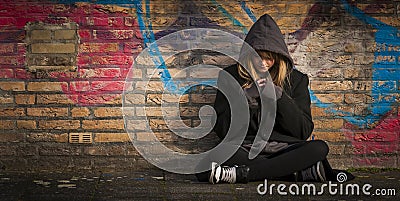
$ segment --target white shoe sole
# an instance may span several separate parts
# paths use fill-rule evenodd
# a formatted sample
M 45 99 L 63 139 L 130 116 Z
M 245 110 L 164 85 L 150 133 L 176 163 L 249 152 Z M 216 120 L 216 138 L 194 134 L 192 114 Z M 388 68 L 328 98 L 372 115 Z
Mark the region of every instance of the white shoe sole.
M 316 167 L 317 165 L 317 173 L 321 181 L 324 182 L 326 181 L 325 177 L 323 176 L 320 169 L 320 165 L 321 161 L 318 161 Z M 322 171 L 324 171 L 323 168 Z
M 217 165 L 217 163 L 216 162 L 212 162 L 211 165 L 211 173 L 209 178 L 209 182 L 213 184 L 216 184 L 214 182 L 214 178 L 213 177 L 215 176 L 215 172 Z

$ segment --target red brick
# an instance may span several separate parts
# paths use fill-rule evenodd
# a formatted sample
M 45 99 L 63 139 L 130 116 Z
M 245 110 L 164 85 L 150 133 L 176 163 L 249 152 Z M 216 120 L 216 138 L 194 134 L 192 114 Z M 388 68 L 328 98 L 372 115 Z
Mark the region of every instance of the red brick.
M 67 95 L 63 94 L 37 94 L 37 104 L 70 104 L 74 103 L 71 99 L 74 97 L 69 98 Z M 71 94 L 70 96 L 72 96 Z
M 339 129 L 343 128 L 344 122 L 344 120 L 342 119 L 315 119 L 314 121 L 315 129 L 325 129 L 323 130 L 330 129 Z
M 316 140 L 324 140 L 334 142 L 340 142 L 345 141 L 347 140 L 343 133 L 344 132 L 331 131 L 333 132 L 321 132 L 315 131 L 317 132 L 313 132 L 314 138 Z
M 356 103 L 356 104 L 361 103 L 366 103 L 367 99 L 365 94 L 345 94 L 345 103 L 349 104 Z
M 327 94 L 315 94 L 320 101 L 324 103 L 343 103 L 344 97 L 344 95 L 340 93 L 331 93 Z
M 94 94 L 92 95 L 84 95 L 80 96 L 80 103 L 86 105 L 106 104 L 110 104 L 112 105 L 117 104 L 121 104 L 122 100 L 122 98 L 121 94 Z M 119 93 L 121 92 L 116 92 Z
M 126 133 L 96 133 L 95 136 L 95 142 L 102 142 L 100 143 L 109 142 L 130 142 L 130 139 L 128 134 Z
M 161 110 L 161 107 L 146 107 L 145 110 L 146 114 L 141 114 L 137 107 L 137 115 L 144 116 L 156 116 L 163 117 L 165 116 L 174 117 L 178 116 L 178 112 L 177 108 L 169 107 L 163 107 Z
M 59 40 L 72 40 L 77 38 L 76 31 L 77 30 L 70 29 L 68 30 L 55 30 L 54 33 L 54 39 Z
M 23 65 L 24 63 L 24 58 L 19 56 L 0 56 L 0 64 L 9 65 Z
M 126 128 L 129 130 L 146 130 L 147 126 L 146 121 L 144 120 L 129 120 L 126 124 Z
M 89 17 L 87 18 L 88 24 L 96 26 L 104 26 L 116 28 L 120 27 L 124 27 L 124 18 L 122 17 L 102 17 L 104 18 L 98 17 Z
M 74 117 L 86 117 L 90 115 L 90 113 L 89 109 L 84 107 L 79 107 L 81 108 L 72 108 L 71 111 L 71 116 Z
M 19 94 L 15 95 L 15 102 L 18 104 L 34 104 L 35 102 L 35 95 L 23 94 Z
M 75 53 L 76 51 L 76 45 L 72 43 L 57 43 L 59 44 L 51 43 L 36 43 L 31 45 L 31 49 L 32 53 L 49 53 L 53 54 L 58 53 Z
M 124 101 L 125 104 L 136 104 L 134 105 L 141 104 L 145 104 L 145 96 L 142 94 L 125 94 L 124 97 L 125 98 Z M 155 95 L 153 94 L 148 94 L 151 95 Z
M 116 92 L 122 91 L 124 89 L 125 83 L 124 81 L 104 82 L 106 81 L 93 81 L 91 84 L 91 88 L 94 89 L 101 91 Z
M 85 78 L 120 78 L 121 76 L 121 72 L 119 68 L 98 68 L 96 69 L 80 69 L 79 71 L 80 77 Z
M 310 85 L 311 90 L 326 91 L 337 91 L 348 90 L 353 89 L 353 83 L 350 81 L 319 81 L 313 80 Z
M 197 107 L 181 107 L 179 108 L 180 112 L 180 115 L 183 116 L 196 116 L 196 118 L 199 114 L 199 109 L 201 108 Z
M 37 156 L 38 154 L 37 155 L 38 150 L 38 146 L 37 145 L 27 144 L 26 145 L 18 147 L 16 150 L 17 150 L 17 156 L 24 157 L 29 156 L 27 157 L 32 156 Z
M 79 31 L 78 29 L 78 34 L 80 38 L 81 41 L 87 41 L 91 39 L 92 39 L 92 30 L 90 30 L 80 29 Z
M 29 15 L 39 15 L 46 12 L 46 11 L 43 5 L 39 4 L 31 4 L 28 6 L 26 6 L 28 16 Z
M 13 70 L 15 71 L 15 77 L 18 79 L 26 80 L 27 79 L 33 78 L 35 76 L 31 73 L 26 71 L 28 70 L 25 69 L 17 69 Z
M 0 79 L 3 78 L 14 78 L 14 73 L 13 69 L 0 69 Z
M 0 142 L 23 142 L 25 138 L 25 135 L 21 133 L 0 133 Z
M 29 39 L 34 40 L 51 40 L 51 30 L 31 30 L 31 38 Z
M 14 117 L 25 116 L 25 109 L 21 108 L 0 108 L 0 116 L 5 117 Z
M 46 146 L 40 147 L 39 151 L 39 155 L 46 156 L 54 156 L 52 155 L 61 156 L 76 156 L 81 155 L 81 149 L 80 147 L 72 146 L 67 146 L 60 144 L 52 144 Z
M 201 104 L 209 103 L 213 103 L 215 100 L 215 96 L 217 95 L 213 94 L 191 94 L 191 101 L 194 103 L 203 103 Z
M 25 83 L 23 82 L 0 82 L 0 90 L 9 91 L 24 91 L 25 89 Z
M 301 3 L 303 4 L 288 4 L 287 11 L 288 14 L 292 15 L 301 14 L 305 14 L 307 13 L 309 8 L 307 4 Z
M 129 53 L 135 53 L 142 52 L 143 48 L 143 44 L 139 41 L 135 42 L 128 42 L 124 43 L 124 52 Z
M 26 53 L 26 45 L 23 43 L 18 43 L 16 46 L 16 52 L 20 55 L 25 55 Z
M 46 117 L 59 117 L 68 116 L 68 108 L 45 108 L 39 107 L 41 108 L 27 108 L 27 115 L 29 116 Z
M 105 130 L 120 130 L 124 129 L 124 122 L 122 119 L 119 119 L 115 120 L 83 120 L 82 125 L 83 129 L 88 129 Z
M 91 58 L 90 56 L 86 56 L 82 55 L 78 57 L 77 58 L 77 64 L 81 66 L 86 66 L 91 65 Z
M 125 18 L 125 23 L 124 21 L 125 26 L 131 27 L 137 25 L 136 20 L 136 18 L 134 17 L 125 17 L 124 20 Z
M 121 108 L 117 107 L 101 107 L 99 108 L 95 108 L 94 111 L 94 116 L 97 117 L 122 117 L 122 112 Z
M 189 95 L 187 94 L 181 95 L 181 96 L 173 94 L 148 94 L 147 97 L 147 104 L 155 104 L 159 105 L 163 103 L 174 103 L 179 102 L 180 104 L 189 103 Z M 133 102 L 136 104 L 140 104 L 142 103 L 137 103 Z M 129 98 L 131 94 L 129 94 L 128 96 Z M 131 99 L 126 99 L 129 100 Z
M 15 129 L 16 127 L 15 121 L 11 120 L 0 120 L 0 129 Z
M 329 144 L 329 154 L 332 155 L 343 155 L 345 150 L 345 145 L 339 144 Z
M 88 155 L 101 156 L 122 156 L 126 155 L 127 151 L 126 149 L 126 145 L 98 145 L 96 146 L 85 147 L 84 149 L 84 153 Z
M 88 81 L 77 81 L 75 82 L 70 82 L 70 90 L 73 91 L 77 92 L 84 91 L 89 91 L 91 90 L 90 86 L 90 82 Z
M 25 37 L 25 32 L 21 32 L 20 30 L 6 30 L 2 29 L 0 33 L 3 35 L 1 36 L 6 38 L 6 41 L 17 42 L 23 43 L 24 42 L 23 40 Z M 20 64 L 23 64 L 24 59 L 23 55 L 19 55 L 20 60 L 22 63 Z
M 49 11 L 54 12 L 55 14 L 59 13 L 63 13 L 66 12 L 71 11 L 71 5 L 67 4 L 63 5 L 65 4 L 50 4 L 48 7 Z
M 16 24 L 16 19 L 12 17 L 0 17 L 0 26 L 14 26 L 12 25 Z
M 0 44 L 0 54 L 14 53 L 16 49 L 15 47 L 16 45 L 12 43 L 4 43 Z
M 4 3 L 0 4 L 0 15 L 3 16 L 11 16 L 13 14 L 21 15 L 25 14 L 27 9 L 25 8 L 28 7 L 24 4 L 15 4 L 15 2 L 11 2 L 13 3 Z
M 17 151 L 15 150 L 17 149 L 15 145 L 15 147 L 11 147 L 6 145 L 0 145 L 0 156 L 3 156 L 0 158 L 3 158 L 5 156 L 15 156 Z
M 36 121 L 32 120 L 17 120 L 17 128 L 20 129 L 36 129 Z
M 80 52 L 89 52 L 94 53 L 111 52 L 117 52 L 119 49 L 118 43 L 84 43 L 80 45 Z
M 40 120 L 38 126 L 39 129 L 54 129 L 61 130 L 59 129 L 65 130 L 76 129 L 80 128 L 80 121 L 78 120 Z
M 59 134 L 51 133 L 31 133 L 27 135 L 27 141 L 30 142 L 53 142 L 64 143 L 68 142 L 68 133 Z
M 0 97 L 0 104 L 8 104 L 13 103 L 14 100 L 12 96 L 8 94 L 1 94 Z
M 120 55 L 122 56 L 95 56 L 91 57 L 92 61 L 91 62 L 92 64 L 101 65 L 131 65 L 133 62 L 133 57 L 131 56 L 124 56 Z
M 62 86 L 67 86 L 67 83 L 65 82 L 29 82 L 27 87 L 28 91 L 52 91 L 56 92 L 59 91 L 63 91 L 62 88 Z
M 324 117 L 329 116 L 331 115 L 327 113 L 325 108 L 317 107 L 312 107 L 311 110 L 312 116 L 315 117 Z
M 15 26 L 18 27 L 22 27 L 26 25 L 27 23 L 32 22 L 38 19 L 37 16 L 31 16 L 33 17 L 27 16 L 23 16 L 21 17 L 17 17 L 16 20 Z
M 133 30 L 94 30 L 94 33 L 93 33 L 96 37 L 97 39 L 108 40 L 130 40 L 139 38 L 141 36 L 137 36 L 137 32 L 136 32 Z

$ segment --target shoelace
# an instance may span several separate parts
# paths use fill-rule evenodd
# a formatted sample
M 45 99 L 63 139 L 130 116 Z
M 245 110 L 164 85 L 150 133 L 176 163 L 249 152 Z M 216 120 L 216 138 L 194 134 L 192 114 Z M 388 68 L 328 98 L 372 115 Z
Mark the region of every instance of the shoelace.
M 302 171 L 301 170 L 303 180 L 316 180 L 315 173 L 313 171 L 313 167 L 309 168 L 308 168 Z
M 221 167 L 222 171 L 222 176 L 221 174 L 220 180 L 223 181 L 230 183 L 235 183 L 236 181 L 236 168 L 234 167 Z

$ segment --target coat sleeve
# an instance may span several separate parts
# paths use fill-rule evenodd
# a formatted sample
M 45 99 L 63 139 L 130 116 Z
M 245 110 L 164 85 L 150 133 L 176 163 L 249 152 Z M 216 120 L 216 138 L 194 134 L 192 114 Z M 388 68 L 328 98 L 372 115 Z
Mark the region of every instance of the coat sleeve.
M 294 137 L 300 140 L 305 140 L 309 138 L 313 130 L 314 126 L 312 119 L 310 106 L 311 104 L 310 95 L 308 89 L 309 78 L 305 75 L 303 73 L 300 80 L 296 86 L 292 86 L 292 96 L 290 96 L 285 92 L 283 92 L 282 97 L 277 102 L 277 109 L 275 125 L 275 129 L 281 133 L 290 136 Z
M 223 93 L 218 90 L 217 91 L 216 96 L 213 107 L 216 112 L 216 117 L 215 124 L 213 130 L 221 140 L 225 137 L 229 129 L 230 125 L 231 115 L 229 103 L 227 99 L 223 94 Z M 227 84 L 225 78 L 224 80 L 224 76 L 220 73 L 218 77 L 217 86 L 225 85 Z

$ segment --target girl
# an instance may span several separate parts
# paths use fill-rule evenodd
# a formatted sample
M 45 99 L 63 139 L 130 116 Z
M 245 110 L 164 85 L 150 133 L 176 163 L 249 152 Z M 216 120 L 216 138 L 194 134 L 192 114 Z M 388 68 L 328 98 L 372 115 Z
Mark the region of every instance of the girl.
M 261 62 L 256 62 L 251 58 L 246 58 L 242 61 L 246 63 L 249 69 L 245 69 L 242 65 L 238 64 L 223 69 L 234 77 L 241 86 L 247 98 L 250 108 L 250 120 L 245 141 L 235 154 L 223 164 L 211 163 L 211 171 L 195 174 L 200 181 L 208 181 L 212 183 L 227 182 L 232 183 L 254 181 L 268 179 L 288 179 L 298 181 L 319 181 L 336 180 L 337 170 L 333 170 L 326 159 L 329 149 L 326 143 L 320 140 L 306 141 L 310 136 L 314 127 L 312 119 L 310 106 L 311 102 L 308 87 L 309 79 L 306 75 L 293 68 L 293 61 L 290 55 L 282 34 L 276 23 L 269 15 L 265 14 L 256 21 L 245 38 L 245 42 L 253 48 L 261 58 Z M 267 80 L 261 77 L 266 73 L 270 73 L 274 85 L 277 108 L 274 127 L 270 137 L 261 154 L 249 160 L 249 150 L 260 126 L 261 105 L 260 98 L 256 85 L 261 89 L 266 85 Z M 218 91 L 214 105 L 217 116 L 214 130 L 222 141 L 230 128 L 231 115 L 229 103 L 223 94 Z M 349 180 L 354 178 L 350 173 L 343 171 Z

